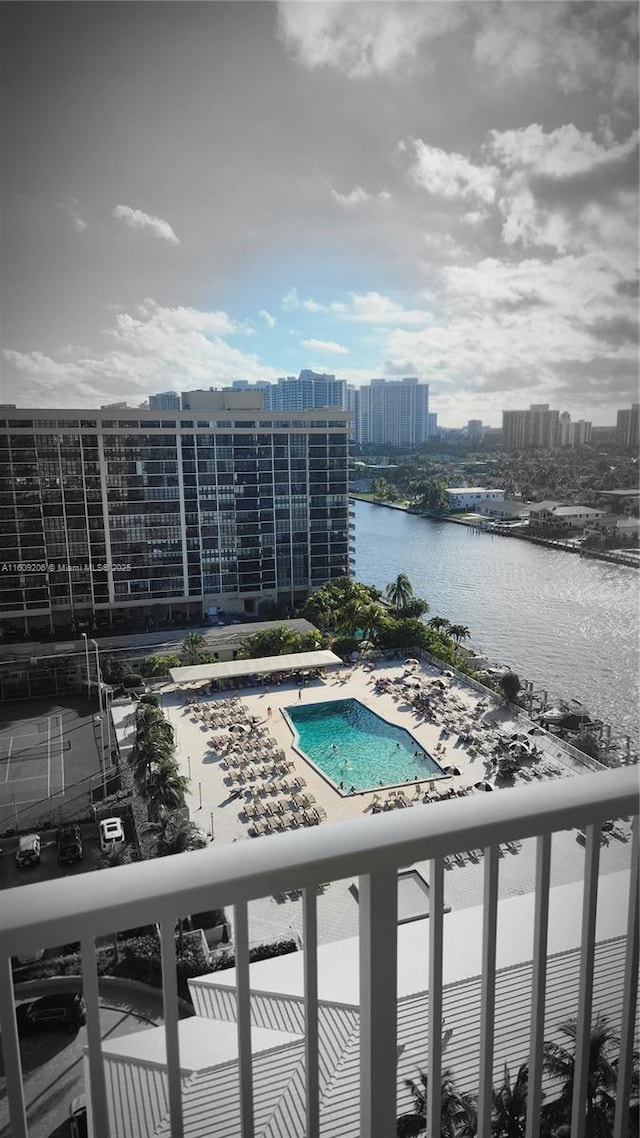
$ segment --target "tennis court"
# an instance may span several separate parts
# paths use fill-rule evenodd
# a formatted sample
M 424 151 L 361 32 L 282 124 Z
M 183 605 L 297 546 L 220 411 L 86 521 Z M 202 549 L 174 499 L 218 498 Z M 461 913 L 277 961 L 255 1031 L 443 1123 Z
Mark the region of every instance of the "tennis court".
M 17 714 L 11 717 L 11 709 L 3 706 L 0 722 L 0 831 L 9 828 L 22 830 L 37 818 L 41 825 L 49 817 L 53 823 L 68 805 L 80 806 L 79 799 L 85 798 L 90 802 L 92 788 L 100 778 L 100 734 L 97 728 L 96 709 L 86 700 L 74 700 L 72 696 L 63 707 L 54 700 L 31 703 L 32 714 L 24 716 L 25 705 L 14 705 Z
M 9 800 L 24 804 L 64 794 L 64 750 L 65 746 L 62 713 L 18 724 L 0 734 L 0 803 L 4 803 L 8 796 Z

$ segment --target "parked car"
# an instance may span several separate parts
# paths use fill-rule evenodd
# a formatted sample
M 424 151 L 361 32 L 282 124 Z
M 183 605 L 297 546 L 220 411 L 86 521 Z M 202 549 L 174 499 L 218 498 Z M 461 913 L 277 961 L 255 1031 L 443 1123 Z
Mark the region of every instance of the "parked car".
M 71 1138 L 88 1138 L 88 1129 L 86 1099 L 86 1095 L 80 1095 L 73 1099 L 70 1105 L 69 1111 L 70 1125 L 70 1132 Z
M 17 1021 L 19 1030 L 24 1032 L 45 1029 L 49 1027 L 66 1027 L 70 1029 L 80 1026 L 86 1022 L 86 1006 L 82 995 L 78 993 L 57 993 L 18 1005 L 16 1012 Z
M 124 845 L 125 839 L 123 824 L 121 818 L 117 817 L 103 819 L 99 824 L 99 831 L 100 847 L 103 852 L 107 852 L 111 849 Z
M 70 864 L 82 860 L 84 856 L 83 843 L 80 828 L 76 825 L 70 825 L 61 828 L 57 833 L 56 838 L 58 855 L 58 862 L 61 864 Z
M 39 834 L 33 833 L 20 837 L 16 854 L 16 863 L 18 867 L 26 867 L 40 864 L 41 856 L 41 843 Z

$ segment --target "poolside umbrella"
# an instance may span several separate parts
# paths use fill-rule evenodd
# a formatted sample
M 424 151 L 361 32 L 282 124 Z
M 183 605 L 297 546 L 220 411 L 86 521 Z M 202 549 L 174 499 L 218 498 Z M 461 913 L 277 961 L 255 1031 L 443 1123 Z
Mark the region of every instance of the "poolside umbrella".
M 462 772 L 458 767 L 454 765 L 455 766 L 448 766 L 444 768 L 443 767 L 445 774 L 450 775 L 454 775 L 459 776 Z
M 241 723 L 235 723 L 230 726 L 229 729 L 230 732 L 234 732 L 245 733 L 245 731 L 250 730 L 247 726 Z
M 419 662 L 417 659 L 413 658 L 409 658 L 405 659 L 404 664 L 408 666 L 419 666 Z
M 491 784 L 485 781 L 481 781 L 474 784 L 474 788 L 478 790 L 482 790 L 488 792 L 492 792 L 493 788 Z
M 441 688 L 441 689 L 445 689 L 446 688 L 446 684 L 441 680 L 436 678 L 431 681 L 433 685 L 435 685 Z

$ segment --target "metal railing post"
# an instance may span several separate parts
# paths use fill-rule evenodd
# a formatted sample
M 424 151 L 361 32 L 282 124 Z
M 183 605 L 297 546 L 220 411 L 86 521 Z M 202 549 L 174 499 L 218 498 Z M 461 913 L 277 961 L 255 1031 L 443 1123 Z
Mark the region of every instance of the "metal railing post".
M 398 897 L 397 870 L 361 876 L 359 893 L 360 953 L 360 1095 L 361 1109 L 360 1138 L 386 1138 L 395 1133 L 396 1121 L 397 1033 L 397 927 Z

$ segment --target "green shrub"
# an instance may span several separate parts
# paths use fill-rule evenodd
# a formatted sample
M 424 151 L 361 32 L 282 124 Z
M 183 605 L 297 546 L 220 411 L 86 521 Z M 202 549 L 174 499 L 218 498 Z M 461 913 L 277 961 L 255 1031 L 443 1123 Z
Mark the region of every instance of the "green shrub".
M 249 950 L 249 962 L 254 962 L 267 959 L 297 951 L 299 946 L 296 941 L 290 938 L 284 938 L 276 941 L 255 946 Z M 235 955 L 231 949 L 221 949 L 214 957 L 208 968 L 209 971 L 224 970 L 235 966 Z
M 128 940 L 121 947 L 121 959 L 113 968 L 113 974 L 135 980 L 158 988 L 162 986 L 161 948 L 158 938 L 154 936 L 146 936 Z M 185 943 L 180 949 L 177 937 L 176 947 L 178 991 L 181 998 L 189 999 L 187 979 L 210 972 L 210 966 L 200 944 Z
M 138 673 L 131 672 L 123 678 L 122 683 L 123 687 L 126 689 L 143 686 L 143 677 Z
M 334 653 L 343 658 L 349 657 L 353 652 L 357 652 L 359 648 L 359 642 L 355 637 L 345 636 L 340 636 L 335 639 L 331 645 L 331 649 Z

